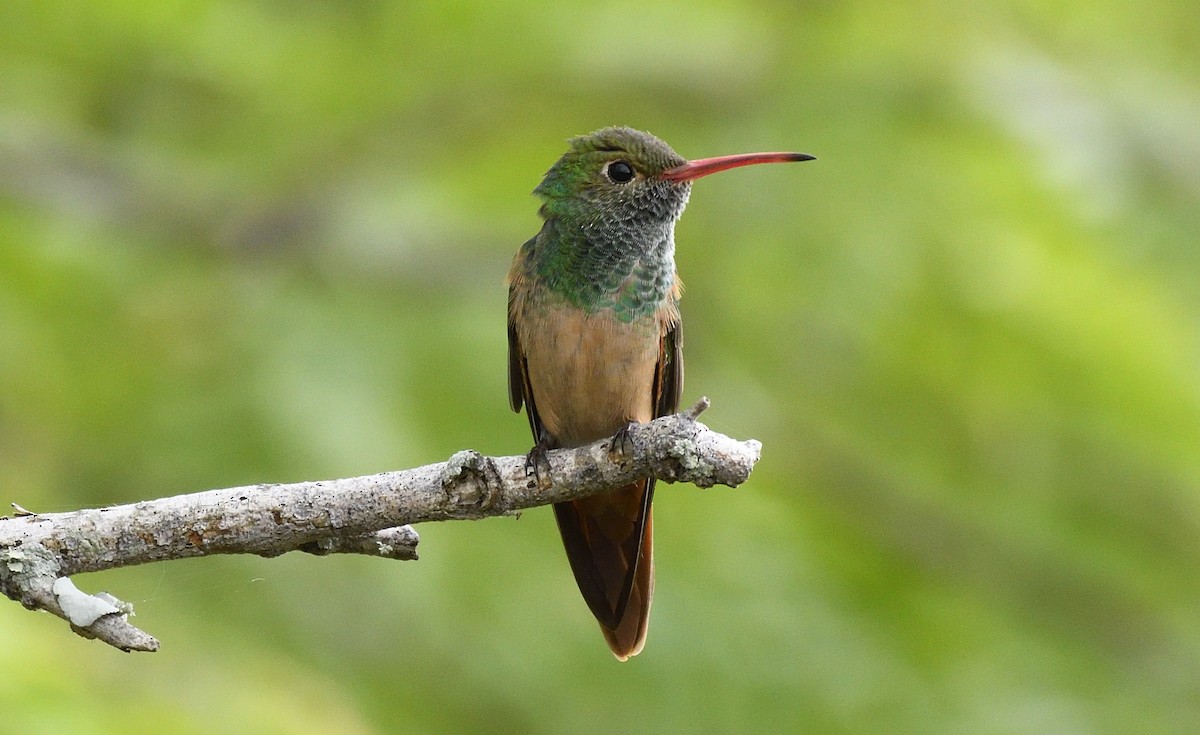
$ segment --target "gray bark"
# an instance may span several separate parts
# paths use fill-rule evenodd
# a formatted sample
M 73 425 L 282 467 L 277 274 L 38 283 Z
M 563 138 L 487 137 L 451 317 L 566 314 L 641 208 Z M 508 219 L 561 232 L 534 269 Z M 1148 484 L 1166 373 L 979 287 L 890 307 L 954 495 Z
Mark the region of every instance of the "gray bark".
M 578 449 L 549 451 L 543 460 L 531 464 L 526 457 L 487 457 L 470 450 L 460 451 L 441 463 L 406 470 L 328 481 L 257 485 L 188 494 L 118 506 L 47 514 L 31 513 L 17 506 L 18 515 L 0 519 L 0 592 L 32 609 L 46 610 L 70 622 L 76 633 L 101 640 L 126 651 L 157 651 L 159 641 L 128 622 L 131 606 L 107 594 L 87 595 L 69 581 L 71 575 L 145 563 L 215 554 L 245 553 L 271 557 L 293 550 L 317 554 L 354 553 L 397 559 L 416 559 L 417 535 L 409 523 L 499 516 L 610 490 L 650 475 L 666 482 L 687 481 L 703 488 L 718 484 L 735 487 L 747 479 L 761 452 L 758 441 L 737 441 L 709 429 L 695 419 L 709 404 L 704 398 L 690 410 L 631 428 L 622 440 L 604 440 Z

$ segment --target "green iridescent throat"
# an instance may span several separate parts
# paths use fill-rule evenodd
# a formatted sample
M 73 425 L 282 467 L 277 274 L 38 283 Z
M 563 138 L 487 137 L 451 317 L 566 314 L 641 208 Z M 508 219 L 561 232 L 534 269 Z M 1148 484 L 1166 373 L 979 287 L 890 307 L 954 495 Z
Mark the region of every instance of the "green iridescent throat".
M 526 245 L 532 249 L 528 262 L 533 275 L 550 291 L 574 306 L 591 313 L 610 308 L 618 320 L 625 323 L 652 316 L 663 304 L 671 290 L 675 275 L 673 256 L 672 222 L 658 229 L 655 237 L 638 240 L 592 241 L 582 231 L 564 233 L 556 221 L 550 220 L 539 234 Z

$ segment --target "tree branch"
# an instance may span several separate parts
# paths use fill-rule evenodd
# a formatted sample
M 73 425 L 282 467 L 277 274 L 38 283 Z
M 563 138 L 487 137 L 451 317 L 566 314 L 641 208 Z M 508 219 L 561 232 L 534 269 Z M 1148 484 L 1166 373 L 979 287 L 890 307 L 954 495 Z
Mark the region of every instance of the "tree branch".
M 258 485 L 189 494 L 124 505 L 51 514 L 31 513 L 15 505 L 16 516 L 0 519 L 0 591 L 29 608 L 46 610 L 70 622 L 77 634 L 99 639 L 123 650 L 157 651 L 158 641 L 127 622 L 133 607 L 104 593 L 89 596 L 70 583 L 70 575 L 152 562 L 216 554 L 247 553 L 270 557 L 294 550 L 317 554 L 354 553 L 397 559 L 416 559 L 417 534 L 408 523 L 509 515 L 527 508 L 574 499 L 616 488 L 650 475 L 666 482 L 687 481 L 704 488 L 719 484 L 735 487 L 748 479 L 762 446 L 755 440 L 741 442 L 711 431 L 695 419 L 710 404 L 703 398 L 690 410 L 632 427 L 622 440 L 605 440 L 575 449 L 549 451 L 544 462 L 529 463 L 525 456 L 489 458 L 469 449 L 455 453 L 448 461 L 407 470 L 329 481 Z

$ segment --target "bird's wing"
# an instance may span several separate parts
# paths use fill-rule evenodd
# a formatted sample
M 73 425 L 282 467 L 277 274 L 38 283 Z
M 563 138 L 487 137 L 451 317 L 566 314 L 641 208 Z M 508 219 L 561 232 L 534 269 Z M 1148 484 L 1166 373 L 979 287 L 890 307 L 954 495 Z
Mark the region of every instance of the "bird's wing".
M 682 392 L 684 376 L 684 367 L 682 351 L 683 337 L 681 320 L 677 316 L 668 322 L 661 344 L 654 391 L 655 418 L 676 413 Z
M 509 290 L 507 327 L 508 333 L 509 392 L 510 406 L 514 412 L 519 412 L 524 405 L 535 443 L 539 444 L 545 448 L 550 448 L 551 437 L 546 435 L 535 405 L 534 396 L 529 380 L 526 356 L 521 345 L 518 331 L 514 319 L 514 303 L 517 293 L 516 283 L 510 283 Z

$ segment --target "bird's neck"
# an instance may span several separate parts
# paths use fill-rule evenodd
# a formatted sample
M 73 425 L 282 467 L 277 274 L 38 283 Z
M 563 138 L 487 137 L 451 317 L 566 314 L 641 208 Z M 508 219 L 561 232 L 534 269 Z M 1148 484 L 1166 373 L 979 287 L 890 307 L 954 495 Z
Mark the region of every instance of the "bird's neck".
M 536 237 L 526 245 L 532 246 L 526 256 L 525 271 L 537 284 L 574 306 L 590 313 L 609 309 L 619 321 L 628 322 L 652 316 L 671 295 L 675 277 L 673 222 L 646 224 L 636 222 L 614 223 L 585 223 L 565 222 L 556 217 L 549 217 Z

